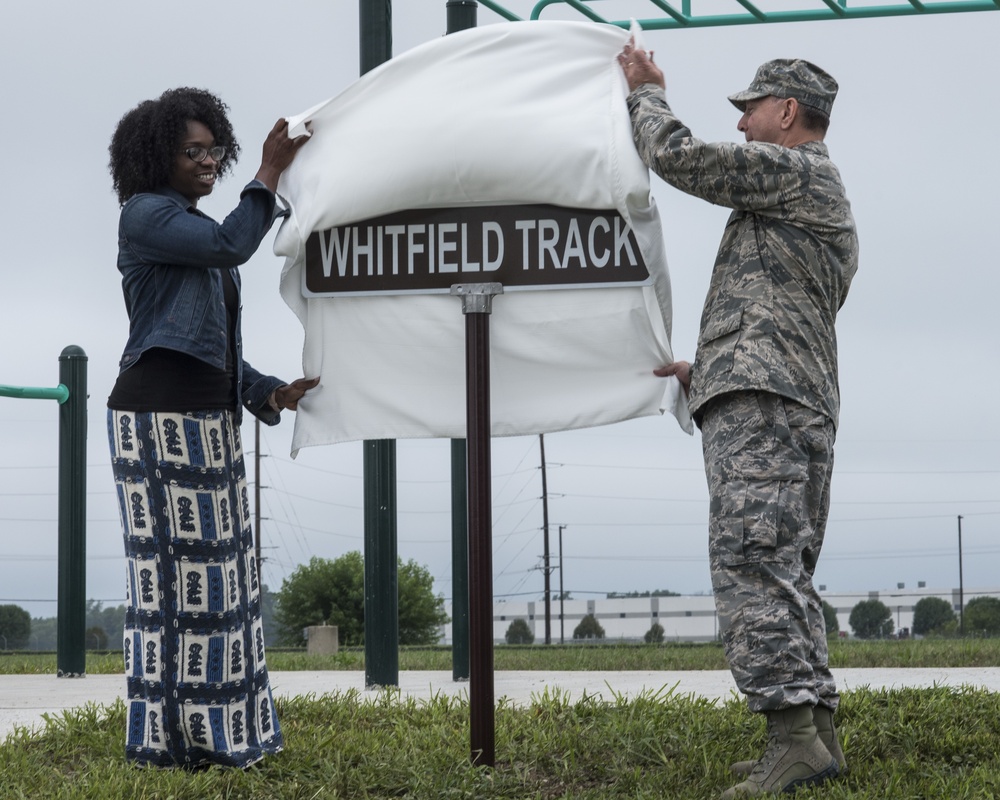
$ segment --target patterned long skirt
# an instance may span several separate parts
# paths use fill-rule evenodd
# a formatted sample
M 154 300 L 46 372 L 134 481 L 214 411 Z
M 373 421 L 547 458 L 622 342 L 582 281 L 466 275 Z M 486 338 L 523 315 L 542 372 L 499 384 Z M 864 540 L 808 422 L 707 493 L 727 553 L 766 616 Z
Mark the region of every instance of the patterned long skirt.
M 124 646 L 128 715 L 125 758 L 143 765 L 195 767 L 210 764 L 244 767 L 282 749 L 283 741 L 272 698 L 265 661 L 258 572 L 253 545 L 245 470 L 239 432 L 232 412 L 151 413 L 108 410 L 108 430 L 127 559 L 127 595 Z

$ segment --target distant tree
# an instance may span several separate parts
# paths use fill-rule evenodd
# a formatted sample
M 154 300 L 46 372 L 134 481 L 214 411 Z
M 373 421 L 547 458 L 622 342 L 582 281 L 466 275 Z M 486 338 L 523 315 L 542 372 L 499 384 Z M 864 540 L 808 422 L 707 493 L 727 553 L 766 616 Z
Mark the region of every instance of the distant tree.
M 665 597 L 680 596 L 679 593 L 668 590 L 659 589 L 651 591 L 647 590 L 641 592 L 637 591 L 625 592 L 612 592 L 605 594 L 608 599 L 638 598 L 657 597 Z
M 269 641 L 276 640 L 277 636 L 275 630 L 275 616 L 276 594 L 265 584 L 261 583 L 260 589 L 261 617 L 265 641 Z
M 839 632 L 839 623 L 835 607 L 823 599 L 822 604 L 825 625 L 827 636 L 836 636 Z
M 106 649 L 110 644 L 117 648 L 121 648 L 126 611 L 125 605 L 104 607 L 101 601 L 90 599 L 86 601 L 85 624 L 87 629 L 96 628 L 102 630 L 104 644 L 94 649 Z M 94 646 L 88 629 L 87 638 L 87 647 Z
M 444 611 L 444 598 L 433 593 L 433 577 L 428 569 L 411 559 L 406 562 L 398 560 L 399 634 L 400 644 L 412 645 L 436 643 L 441 634 L 440 628 L 450 619 Z
M 535 637 L 528 623 L 523 618 L 516 618 L 510 624 L 505 635 L 505 640 L 507 644 L 532 644 Z
M 339 643 L 348 647 L 364 644 L 364 561 L 360 552 L 352 551 L 334 560 L 313 557 L 307 565 L 301 565 L 285 580 L 276 596 L 275 620 L 278 627 L 278 639 L 285 643 L 300 646 L 304 644 L 303 628 L 324 623 L 338 626 Z M 405 563 L 399 560 L 397 577 L 399 642 L 404 645 L 433 643 L 439 638 L 439 629 L 448 619 L 443 609 L 443 598 L 433 595 L 433 579 L 428 570 L 411 560 Z
M 32 650 L 47 651 L 55 651 L 57 648 L 57 621 L 56 617 L 40 618 L 33 618 L 31 622 L 31 631 L 29 644 Z
M 966 604 L 964 614 L 964 634 L 976 634 L 988 636 L 995 636 L 1000 634 L 1000 598 L 985 596 L 981 596 L 972 599 Z
M 894 629 L 890 608 L 876 598 L 860 602 L 852 609 L 849 619 L 849 623 L 854 632 L 855 636 L 861 639 L 881 639 L 890 637 Z
M 334 560 L 313 557 L 307 565 L 299 565 L 284 581 L 276 599 L 275 617 L 279 627 L 278 637 L 283 643 L 301 646 L 305 641 L 303 628 L 324 624 L 337 625 L 340 644 L 347 646 L 363 644 L 363 612 L 364 590 L 363 560 L 360 552 L 352 551 Z
M 93 626 L 86 629 L 85 634 L 85 649 L 100 650 L 106 650 L 108 647 L 108 636 L 103 627 L 97 626 Z
M 125 604 L 104 607 L 102 601 L 87 599 L 85 609 L 85 648 L 96 649 L 121 649 L 126 611 Z M 36 650 L 55 650 L 57 646 L 57 637 L 58 621 L 56 617 L 40 617 L 31 619 L 30 647 Z M 94 635 L 99 636 L 100 645 L 95 644 Z
M 658 623 L 654 622 L 649 630 L 644 636 L 644 641 L 647 643 L 663 643 L 665 638 L 665 633 L 663 627 Z
M 4 648 L 10 650 L 20 650 L 27 646 L 31 631 L 31 618 L 29 612 L 14 604 L 0 605 L 0 633 L 6 641 Z
M 592 613 L 584 617 L 574 630 L 573 635 L 573 639 L 591 639 L 589 638 L 603 639 L 605 635 L 605 631 Z
M 935 597 L 924 597 L 915 604 L 912 627 L 913 633 L 917 635 L 926 635 L 934 633 L 941 633 L 950 627 L 954 627 L 956 622 L 956 616 L 951 603 L 941 598 Z

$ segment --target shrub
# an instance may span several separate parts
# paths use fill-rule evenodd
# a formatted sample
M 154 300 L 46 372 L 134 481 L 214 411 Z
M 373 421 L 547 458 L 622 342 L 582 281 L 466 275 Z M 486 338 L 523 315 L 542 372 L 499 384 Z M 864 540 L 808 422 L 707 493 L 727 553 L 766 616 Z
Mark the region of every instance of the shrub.
M 822 606 L 826 632 L 828 636 L 836 636 L 839 632 L 839 622 L 837 617 L 836 608 L 823 599 Z
M 883 603 L 876 599 L 859 602 L 852 610 L 849 619 L 849 623 L 856 636 L 861 639 L 877 639 L 888 638 L 893 633 L 894 625 L 890 609 Z
M 31 617 L 27 611 L 16 605 L 0 605 L 0 634 L 5 638 L 4 648 L 12 650 L 24 648 L 28 642 L 31 631 Z
M 506 643 L 511 645 L 522 644 L 532 644 L 535 637 L 528 623 L 523 618 L 517 618 L 512 621 L 507 630 L 505 636 Z
M 944 632 L 949 626 L 954 627 L 956 616 L 951 604 L 942 598 L 934 597 L 924 597 L 914 605 L 913 632 L 917 635 L 925 635 Z
M 644 636 L 644 641 L 647 643 L 664 643 L 665 633 L 663 627 L 658 623 L 654 623 Z
M 1000 598 L 985 596 L 981 596 L 972 599 L 966 604 L 964 614 L 964 633 L 969 634 L 976 634 L 988 636 L 994 636 L 1000 634 Z
M 592 613 L 584 617 L 574 630 L 573 635 L 573 639 L 603 639 L 605 635 L 604 629 L 596 619 Z

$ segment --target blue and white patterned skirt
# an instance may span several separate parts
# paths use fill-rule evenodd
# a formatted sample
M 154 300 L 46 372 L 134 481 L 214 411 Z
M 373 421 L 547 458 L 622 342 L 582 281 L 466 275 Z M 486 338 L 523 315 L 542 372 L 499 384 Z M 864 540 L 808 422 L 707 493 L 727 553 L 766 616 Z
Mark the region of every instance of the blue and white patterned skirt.
M 128 564 L 124 647 L 128 711 L 126 759 L 144 765 L 193 767 L 210 764 L 244 767 L 282 749 L 283 739 L 274 708 L 265 661 L 258 572 L 254 552 L 244 460 L 233 412 L 153 413 L 108 410 L 108 431 Z

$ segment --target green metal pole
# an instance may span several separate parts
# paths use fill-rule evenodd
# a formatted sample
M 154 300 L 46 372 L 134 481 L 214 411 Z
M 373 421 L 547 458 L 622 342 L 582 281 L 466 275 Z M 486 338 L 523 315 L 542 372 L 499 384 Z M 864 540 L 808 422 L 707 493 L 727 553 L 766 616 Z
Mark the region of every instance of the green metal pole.
M 469 624 L 468 488 L 467 483 L 467 448 L 465 439 L 454 439 L 451 443 L 452 527 L 452 645 L 453 681 L 468 680 L 470 675 Z M 449 34 L 476 27 L 477 23 L 478 3 L 474 0 L 448 0 L 446 5 L 447 25 L 446 32 Z
M 446 6 L 447 22 L 446 34 L 476 27 L 478 6 L 477 0 L 447 0 Z
M 398 556 L 396 518 L 396 449 L 394 440 L 369 440 L 364 442 L 364 471 L 365 543 L 364 566 L 365 686 L 398 686 Z
M 60 405 L 59 466 L 57 647 L 57 676 L 62 677 L 81 677 L 85 675 L 86 549 L 86 451 L 87 429 L 87 356 L 79 346 L 67 346 L 60 355 L 60 381 L 69 391 L 68 399 Z
M 366 686 L 398 686 L 398 560 L 396 518 L 396 450 L 394 440 L 366 440 L 364 444 L 364 485 L 365 507 L 364 538 L 364 593 Z M 391 0 L 360 0 L 359 12 L 360 46 L 360 71 L 363 75 L 391 58 L 392 45 L 391 22 Z
M 469 627 L 469 579 L 468 522 L 467 451 L 465 439 L 452 439 L 451 444 L 452 527 L 452 646 L 453 680 L 457 681 L 468 680 L 470 676 Z
M 360 36 L 360 73 L 363 75 L 392 58 L 391 5 L 391 0 L 360 0 L 360 14 L 359 18 Z

